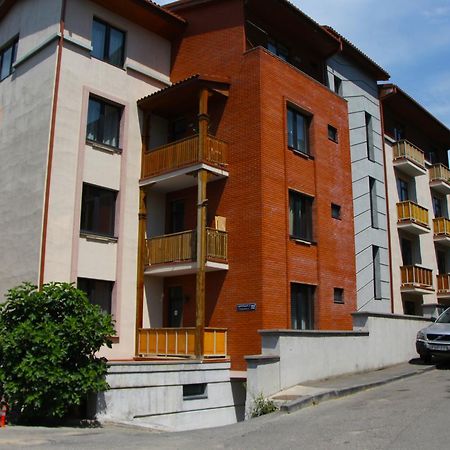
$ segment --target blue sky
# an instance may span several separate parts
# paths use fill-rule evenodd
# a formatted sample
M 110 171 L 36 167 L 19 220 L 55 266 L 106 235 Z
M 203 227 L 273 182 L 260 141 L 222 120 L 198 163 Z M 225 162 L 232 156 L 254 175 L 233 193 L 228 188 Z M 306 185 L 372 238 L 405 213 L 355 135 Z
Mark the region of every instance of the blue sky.
M 330 25 L 343 35 L 390 73 L 392 82 L 399 86 L 446 125 L 450 129 L 450 0 L 290 0 L 318 23 Z M 161 0 L 160 4 L 169 3 Z

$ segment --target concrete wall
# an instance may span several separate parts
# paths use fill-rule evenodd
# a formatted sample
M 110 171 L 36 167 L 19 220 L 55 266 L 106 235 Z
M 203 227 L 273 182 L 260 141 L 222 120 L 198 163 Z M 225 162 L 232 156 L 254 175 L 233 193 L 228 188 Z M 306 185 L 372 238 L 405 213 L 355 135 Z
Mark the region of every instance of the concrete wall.
M 12 75 L 0 82 L 0 152 L 1 156 L 0 173 L 0 228 L 2 236 L 0 243 L 0 302 L 4 299 L 4 292 L 23 281 L 37 283 L 38 278 L 44 190 L 46 170 L 56 57 L 56 42 L 54 38 L 59 26 L 60 8 L 60 0 L 25 0 L 16 3 L 0 23 L 0 48 L 18 34 L 19 38 L 15 70 Z
M 157 428 L 176 431 L 225 425 L 244 420 L 245 389 L 242 382 L 230 380 L 229 362 L 217 363 L 185 362 L 175 363 L 141 362 L 127 364 L 121 363 L 114 363 L 110 365 L 107 377 L 111 389 L 98 396 L 96 405 L 97 417 L 100 421 L 111 420 L 143 424 Z M 206 383 L 206 390 L 204 398 L 183 399 L 183 385 Z
M 376 369 L 403 362 L 417 356 L 415 349 L 415 339 L 417 331 L 431 323 L 425 319 L 409 316 L 360 312 L 353 314 L 354 332 L 335 332 L 280 330 L 261 331 L 262 341 L 262 355 L 247 357 L 247 405 L 251 404 L 255 396 L 261 393 L 266 397 L 305 381 L 321 379 L 338 375 Z
M 355 237 L 357 300 L 357 311 L 391 312 L 390 301 L 390 283 L 385 185 L 381 124 L 377 82 L 361 69 L 341 54 L 337 54 L 328 61 L 328 86 L 334 91 L 334 75 L 342 80 L 342 96 L 348 101 L 352 173 Z M 374 271 L 372 253 L 372 245 L 380 248 L 381 298 L 374 299 Z M 369 177 L 375 180 L 376 190 L 377 228 L 372 227 L 369 181 Z M 372 116 L 372 139 L 374 156 L 373 160 L 369 159 L 367 153 L 367 140 L 365 124 L 365 112 Z
M 134 354 L 134 340 L 137 252 L 139 182 L 141 161 L 141 127 L 137 100 L 154 92 L 169 83 L 170 57 L 170 42 L 114 13 L 112 9 L 105 9 L 87 0 L 67 0 L 66 27 L 57 115 L 52 180 L 50 191 L 49 223 L 45 267 L 45 281 L 69 281 L 76 282 L 78 277 L 114 281 L 112 310 L 116 323 L 117 339 L 112 349 L 105 349 L 103 354 L 109 358 L 131 358 Z M 82 187 L 85 182 L 117 191 L 115 230 L 115 239 L 97 239 L 92 236 L 80 235 L 80 219 Z M 120 153 L 86 143 L 86 132 L 88 101 L 91 94 L 117 104 L 123 107 L 120 131 Z M 117 67 L 92 57 L 90 53 L 92 21 L 94 16 L 126 32 L 125 67 Z

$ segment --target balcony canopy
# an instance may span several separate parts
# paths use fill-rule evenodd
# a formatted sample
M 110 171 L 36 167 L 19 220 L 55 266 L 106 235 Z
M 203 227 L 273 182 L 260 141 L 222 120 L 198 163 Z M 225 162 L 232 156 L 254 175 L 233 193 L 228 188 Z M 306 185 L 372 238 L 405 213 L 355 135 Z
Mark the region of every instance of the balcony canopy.
M 202 76 L 197 74 L 141 99 L 137 102 L 139 107 L 145 111 L 150 111 L 163 116 L 172 116 L 181 114 L 194 109 L 197 110 L 199 105 L 199 96 L 202 89 L 207 88 L 211 95 L 210 99 L 216 97 L 227 97 L 230 83 L 228 79 Z

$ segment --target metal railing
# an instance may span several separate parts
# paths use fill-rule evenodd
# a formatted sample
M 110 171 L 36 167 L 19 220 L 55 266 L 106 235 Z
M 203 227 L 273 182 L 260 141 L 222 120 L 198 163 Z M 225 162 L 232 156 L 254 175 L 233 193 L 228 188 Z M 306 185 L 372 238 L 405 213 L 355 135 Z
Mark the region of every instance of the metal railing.
M 196 230 L 190 230 L 184 232 L 176 233 L 152 238 L 146 240 L 146 259 L 145 264 L 146 266 L 158 264 L 188 261 L 192 261 L 196 260 Z M 228 257 L 227 251 L 228 245 L 228 233 L 210 228 L 206 228 L 207 238 L 207 250 L 206 259 L 226 261 Z
M 450 169 L 442 163 L 437 163 L 439 164 L 434 164 L 430 167 L 429 172 L 430 181 L 444 181 L 448 183 L 450 183 Z
M 405 158 L 410 160 L 422 167 L 425 168 L 425 157 L 424 152 L 417 147 L 413 144 L 406 140 L 399 140 L 394 144 L 393 149 L 393 154 L 394 160 L 401 158 Z
M 161 328 L 139 329 L 138 342 L 138 355 L 143 356 L 176 357 L 195 357 L 195 340 L 196 328 Z M 205 328 L 204 337 L 204 356 L 222 358 L 227 356 L 227 329 L 223 328 Z
M 450 220 L 446 218 L 440 217 L 441 218 L 437 218 L 433 219 L 433 223 L 434 233 L 436 235 L 450 235 Z
M 414 266 L 401 266 L 401 281 L 402 285 L 406 286 L 411 285 L 426 287 L 432 287 L 432 270 L 425 268 L 413 265 Z
M 429 226 L 428 210 L 425 208 L 411 201 L 405 201 L 403 202 L 397 203 L 398 222 L 411 221 L 427 227 Z
M 152 150 L 145 154 L 143 158 L 143 178 L 154 176 L 175 170 L 190 165 L 204 162 L 216 166 L 226 166 L 227 162 L 228 144 L 211 136 L 206 137 L 206 144 L 204 149 L 202 158 L 200 158 L 199 149 L 199 136 L 195 135 L 190 137 L 170 143 Z

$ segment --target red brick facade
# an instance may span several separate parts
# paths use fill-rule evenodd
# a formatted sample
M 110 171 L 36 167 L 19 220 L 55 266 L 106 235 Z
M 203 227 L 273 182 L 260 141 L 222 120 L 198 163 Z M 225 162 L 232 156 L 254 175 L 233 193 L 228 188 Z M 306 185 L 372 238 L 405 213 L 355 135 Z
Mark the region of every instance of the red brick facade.
M 172 77 L 175 82 L 195 73 L 223 76 L 230 79 L 230 89 L 223 113 L 214 125 L 214 136 L 229 143 L 229 175 L 228 179 L 208 183 L 207 192 L 209 226 L 216 214 L 227 218 L 229 271 L 207 272 L 206 277 L 206 326 L 228 328 L 228 349 L 234 369 L 245 369 L 244 356 L 260 352 L 259 329 L 291 328 L 290 293 L 291 282 L 315 286 L 314 305 L 314 328 L 319 329 L 351 329 L 351 314 L 356 308 L 356 300 L 351 169 L 347 107 L 346 102 L 315 80 L 260 47 L 246 51 L 242 1 L 214 2 L 182 13 L 190 25 L 174 54 Z M 313 242 L 309 244 L 289 239 L 289 189 L 313 197 Z M 310 115 L 309 138 L 311 158 L 295 153 L 287 146 L 287 105 L 291 105 Z M 185 297 L 183 326 L 193 326 L 195 322 L 195 275 L 165 278 L 166 293 L 169 286 L 182 286 Z M 167 202 L 179 198 L 185 199 L 185 229 L 193 229 L 196 225 L 196 187 L 168 194 Z M 235 307 L 241 303 L 257 303 L 256 311 L 238 312 Z M 334 288 L 344 289 L 344 304 L 334 303 Z M 328 138 L 328 124 L 338 129 L 338 144 Z M 331 217 L 331 203 L 341 205 L 341 220 Z

